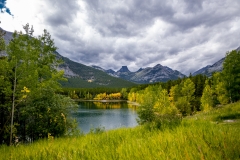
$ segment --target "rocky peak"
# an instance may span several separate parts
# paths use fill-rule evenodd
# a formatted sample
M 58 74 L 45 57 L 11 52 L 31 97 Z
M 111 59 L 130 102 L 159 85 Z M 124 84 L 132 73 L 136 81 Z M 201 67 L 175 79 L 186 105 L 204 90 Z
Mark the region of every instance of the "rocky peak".
M 164 67 L 160 64 L 157 64 L 157 65 L 152 68 L 160 68 Z
M 116 72 L 130 72 L 127 66 L 122 66 L 122 68 L 118 71 Z
M 113 74 L 116 72 L 114 71 L 115 70 L 109 69 L 104 72 L 108 73 Z

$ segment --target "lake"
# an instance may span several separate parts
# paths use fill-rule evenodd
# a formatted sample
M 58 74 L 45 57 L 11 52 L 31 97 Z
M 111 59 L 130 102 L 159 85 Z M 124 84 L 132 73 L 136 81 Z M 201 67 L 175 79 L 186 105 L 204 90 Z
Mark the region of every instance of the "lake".
M 136 106 L 132 104 L 130 104 L 125 101 L 104 102 L 92 101 L 82 101 L 77 104 L 79 104 L 79 108 L 76 113 L 73 113 L 73 117 L 77 120 L 79 127 L 82 132 L 87 133 L 89 132 L 91 128 L 104 127 L 106 131 L 107 130 L 114 129 L 122 127 L 133 127 L 138 125 L 136 119 L 137 119 Z

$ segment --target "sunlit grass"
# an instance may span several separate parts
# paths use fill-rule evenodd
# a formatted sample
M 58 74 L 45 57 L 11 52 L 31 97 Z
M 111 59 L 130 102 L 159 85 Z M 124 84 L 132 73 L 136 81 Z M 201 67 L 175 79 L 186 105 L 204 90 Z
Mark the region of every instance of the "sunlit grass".
M 60 159 L 107 159 L 105 160 L 114 159 L 145 159 L 143 160 L 152 159 L 201 159 L 240 159 L 240 140 L 239 136 L 240 130 L 240 123 L 237 115 L 240 111 L 240 103 L 236 103 L 213 110 L 207 113 L 200 113 L 194 116 L 185 118 L 180 125 L 170 129 L 169 127 L 159 130 L 152 128 L 150 125 L 140 126 L 133 128 L 125 128 L 103 132 L 96 134 L 93 133 L 77 137 L 72 137 L 58 138 L 38 141 L 32 144 L 12 146 L 0 146 L 0 159 L 55 159 L 53 160 Z M 224 122 L 225 118 L 223 120 L 222 117 L 226 117 L 230 114 L 229 118 L 235 118 L 233 122 Z

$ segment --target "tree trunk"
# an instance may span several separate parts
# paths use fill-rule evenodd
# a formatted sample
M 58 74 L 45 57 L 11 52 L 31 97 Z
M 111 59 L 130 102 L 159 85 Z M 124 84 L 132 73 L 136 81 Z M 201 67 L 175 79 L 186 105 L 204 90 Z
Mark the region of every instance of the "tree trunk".
M 14 81 L 13 88 L 14 86 L 13 90 L 12 105 L 11 121 L 11 125 L 10 136 L 10 145 L 12 145 L 12 141 L 13 131 L 13 123 L 14 113 L 15 103 L 15 99 L 16 85 L 17 77 L 16 76 L 17 64 L 14 71 Z

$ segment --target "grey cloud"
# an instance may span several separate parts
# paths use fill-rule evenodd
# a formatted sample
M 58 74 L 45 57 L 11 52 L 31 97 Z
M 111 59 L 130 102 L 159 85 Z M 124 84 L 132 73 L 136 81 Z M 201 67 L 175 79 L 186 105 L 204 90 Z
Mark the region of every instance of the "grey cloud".
M 140 2 L 135 0 L 129 1 L 120 0 L 110 1 L 112 0 L 100 1 L 101 0 L 95 1 L 87 0 L 86 3 L 87 3 L 89 12 L 88 13 L 91 18 L 89 21 L 90 24 L 95 26 L 96 29 L 105 36 L 136 36 L 140 30 L 152 25 L 156 17 L 163 16 L 168 17 L 173 15 L 174 11 L 167 5 L 164 2 L 155 0 L 151 1 L 142 1 Z M 116 6 L 116 3 L 120 4 Z
M 60 51 L 71 59 L 87 65 L 96 64 L 106 69 L 110 69 L 118 70 L 123 64 L 134 67 L 129 69 L 133 71 L 142 67 L 153 66 L 159 63 L 180 71 L 187 75 L 209 64 L 212 64 L 222 58 L 228 50 L 234 49 L 240 45 L 239 41 L 240 37 L 240 14 L 239 16 L 240 1 L 232 0 L 227 1 L 207 0 L 187 0 L 181 1 L 173 0 L 167 1 L 151 0 L 147 1 L 127 0 L 82 0 L 87 8 L 81 8 L 76 1 L 62 1 L 47 2 L 52 5 L 52 12 L 47 14 L 47 23 L 51 26 Z M 75 14 L 83 10 L 85 11 L 86 19 L 85 24 L 80 24 L 76 25 L 72 22 L 77 22 Z M 156 26 L 158 21 L 163 22 Z M 94 35 L 92 30 L 97 34 Z
M 208 27 L 213 27 L 218 24 L 227 21 L 229 21 L 235 18 L 239 11 L 238 9 L 240 6 L 240 1 L 230 1 L 232 2 L 226 1 L 221 1 L 195 0 L 193 1 L 189 0 L 185 0 L 185 9 L 183 13 L 181 12 L 176 12 L 175 16 L 165 20 L 170 22 L 177 26 L 177 27 L 183 31 L 202 25 Z M 181 14 L 185 14 L 185 16 L 177 17 L 176 15 Z M 233 3 L 230 6 L 229 3 Z M 205 7 L 204 9 L 203 7 L 203 3 Z
M 50 9 L 50 15 L 46 16 L 46 22 L 51 25 L 57 27 L 62 25 L 66 25 L 71 22 L 73 21 L 74 17 L 79 9 L 79 4 L 78 6 L 77 0 L 68 0 L 70 1 L 62 0 L 55 0 L 53 1 L 46 1 L 51 8 Z
M 202 10 L 202 6 L 203 0 L 184 0 L 184 1 L 186 5 L 185 12 L 197 12 L 201 10 Z

